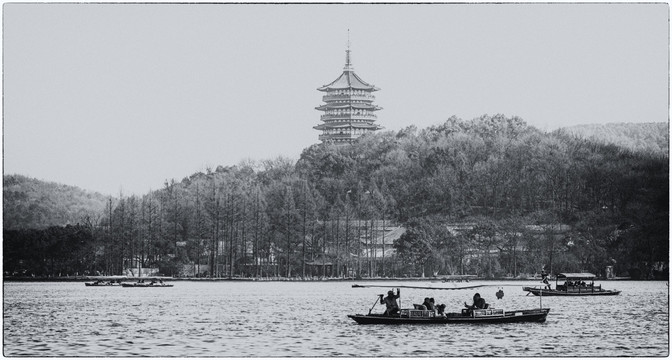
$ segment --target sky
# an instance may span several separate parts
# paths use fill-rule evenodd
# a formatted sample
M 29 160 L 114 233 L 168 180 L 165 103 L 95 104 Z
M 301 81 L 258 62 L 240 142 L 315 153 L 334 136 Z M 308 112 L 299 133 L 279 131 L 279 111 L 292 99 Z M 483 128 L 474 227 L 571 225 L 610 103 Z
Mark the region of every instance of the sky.
M 412 125 L 421 129 L 442 123 L 452 115 L 467 120 L 486 114 L 522 117 L 528 124 L 547 131 L 568 125 L 669 121 L 669 5 L 665 3 L 479 4 L 223 4 L 5 3 L 3 7 L 3 174 L 17 174 L 74 186 L 108 195 L 139 195 L 161 188 L 165 180 L 180 179 L 208 168 L 283 157 L 297 160 L 303 149 L 319 142 L 316 127 L 320 122 L 322 94 L 316 89 L 335 80 L 343 71 L 348 34 L 354 71 L 364 80 L 381 88 L 376 94 L 378 124 L 394 132 Z

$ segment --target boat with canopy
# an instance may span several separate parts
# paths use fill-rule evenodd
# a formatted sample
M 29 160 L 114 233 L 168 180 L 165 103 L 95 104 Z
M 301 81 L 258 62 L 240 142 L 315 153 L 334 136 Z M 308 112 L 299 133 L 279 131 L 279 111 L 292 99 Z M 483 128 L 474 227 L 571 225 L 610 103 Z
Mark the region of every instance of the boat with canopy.
M 595 275 L 591 273 L 560 273 L 556 275 L 556 284 L 555 289 L 551 289 L 550 285 L 531 287 L 523 287 L 523 290 L 528 292 L 537 296 L 599 296 L 618 295 L 622 292 L 618 290 L 611 290 L 603 289 L 601 286 L 594 283 Z

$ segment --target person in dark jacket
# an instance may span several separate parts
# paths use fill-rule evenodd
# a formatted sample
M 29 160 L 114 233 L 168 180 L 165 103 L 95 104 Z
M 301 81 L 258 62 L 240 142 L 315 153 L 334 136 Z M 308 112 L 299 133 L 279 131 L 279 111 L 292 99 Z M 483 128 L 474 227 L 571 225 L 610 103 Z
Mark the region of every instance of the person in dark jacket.
M 431 304 L 430 299 L 431 298 L 425 298 L 423 304 L 422 304 L 426 310 L 434 310 L 433 304 Z
M 388 291 L 388 296 L 383 298 L 380 294 L 380 303 L 386 305 L 386 310 L 384 314 L 387 315 L 396 315 L 399 311 L 399 306 L 396 300 L 400 297 L 400 290 L 398 287 L 396 296 L 393 291 Z
M 465 307 L 470 310 L 479 309 L 484 309 L 486 308 L 486 304 L 485 299 L 481 298 L 480 294 L 476 293 L 473 297 L 473 305 L 468 305 L 465 301 Z

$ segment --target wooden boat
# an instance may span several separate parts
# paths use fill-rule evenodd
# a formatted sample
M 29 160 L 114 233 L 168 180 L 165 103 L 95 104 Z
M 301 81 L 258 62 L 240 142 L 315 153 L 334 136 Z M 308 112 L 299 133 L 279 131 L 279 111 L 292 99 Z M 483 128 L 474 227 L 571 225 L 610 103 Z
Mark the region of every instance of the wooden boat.
M 530 322 L 544 322 L 551 308 L 540 308 L 536 309 L 506 311 L 503 309 L 479 309 L 471 311 L 465 309 L 460 313 L 448 313 L 441 315 L 432 310 L 401 309 L 398 315 L 390 316 L 382 314 L 371 314 L 365 315 L 359 314 L 347 316 L 360 324 L 382 324 L 386 325 L 399 324 L 452 324 L 471 323 L 484 324 L 507 323 Z
M 148 278 L 140 278 L 137 282 L 133 283 L 122 283 L 121 286 L 124 287 L 139 287 L 143 288 L 152 287 L 173 287 L 173 284 L 168 284 L 163 282 L 164 277 L 150 277 Z
M 154 288 L 161 287 L 173 287 L 173 285 L 164 283 L 154 282 L 145 283 L 143 282 L 137 282 L 135 283 L 122 283 L 121 286 L 124 287 L 133 287 L 146 288 L 150 287 Z
M 96 280 L 92 282 L 86 282 L 84 286 L 120 286 L 122 281 L 128 278 L 124 276 L 118 276 L 114 275 L 112 276 L 95 276 L 87 277 L 87 279 Z
M 109 281 L 94 281 L 96 282 L 89 283 L 85 283 L 85 286 L 121 286 L 121 283 L 117 282 Z
M 561 273 L 556 275 L 556 288 L 551 290 L 550 286 L 546 287 L 523 287 L 523 290 L 538 296 L 598 296 L 619 295 L 621 291 L 617 290 L 610 290 L 604 289 L 599 285 L 594 284 L 595 275 L 590 273 Z M 588 283 L 585 281 L 591 281 Z M 558 282 L 564 282 L 561 284 Z

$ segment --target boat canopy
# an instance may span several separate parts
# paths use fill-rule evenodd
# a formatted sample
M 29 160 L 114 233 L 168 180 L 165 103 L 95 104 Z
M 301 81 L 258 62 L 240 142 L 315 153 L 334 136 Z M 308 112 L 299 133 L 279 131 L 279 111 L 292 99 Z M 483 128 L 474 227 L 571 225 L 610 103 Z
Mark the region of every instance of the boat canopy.
M 559 279 L 563 278 L 569 280 L 591 280 L 593 279 L 597 276 L 591 273 L 560 273 L 555 277 Z

